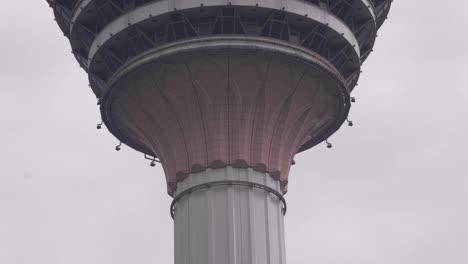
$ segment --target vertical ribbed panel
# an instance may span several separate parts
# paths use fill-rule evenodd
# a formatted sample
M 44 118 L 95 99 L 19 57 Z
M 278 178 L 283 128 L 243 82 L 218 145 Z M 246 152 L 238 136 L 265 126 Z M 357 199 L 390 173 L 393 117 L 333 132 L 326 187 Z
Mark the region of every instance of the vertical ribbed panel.
M 285 264 L 284 226 L 281 202 L 277 197 L 261 189 L 243 186 L 216 186 L 195 191 L 181 199 L 175 209 L 175 264 Z M 218 169 L 210 169 L 194 174 L 178 184 L 176 195 L 186 189 L 199 184 L 222 180 L 237 180 L 248 181 L 262 184 L 281 192 L 279 181 L 275 180 L 266 173 L 262 173 L 249 168 L 239 168 L 227 167 Z

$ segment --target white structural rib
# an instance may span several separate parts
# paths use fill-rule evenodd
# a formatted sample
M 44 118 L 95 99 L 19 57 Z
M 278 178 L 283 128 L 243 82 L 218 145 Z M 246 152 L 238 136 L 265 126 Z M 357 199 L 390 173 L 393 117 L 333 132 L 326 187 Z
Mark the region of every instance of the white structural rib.
M 282 204 L 279 198 L 264 190 L 247 186 L 227 185 L 209 187 L 198 190 L 186 195 L 175 206 L 175 264 L 285 264 L 284 224 L 283 219 Z M 200 173 L 192 174 L 186 179 L 178 184 L 176 195 L 191 187 L 206 183 L 223 180 L 247 181 L 261 184 L 281 192 L 279 183 L 267 174 L 249 169 L 227 167 L 220 169 L 208 169 Z

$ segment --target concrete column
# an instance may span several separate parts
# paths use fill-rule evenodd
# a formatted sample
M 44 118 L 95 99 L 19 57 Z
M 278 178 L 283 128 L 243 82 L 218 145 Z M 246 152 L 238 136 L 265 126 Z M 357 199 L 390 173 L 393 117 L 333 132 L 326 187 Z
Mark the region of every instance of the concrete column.
M 264 190 L 246 186 L 224 185 L 222 186 L 214 186 L 197 190 L 183 197 L 177 204 L 175 208 L 175 264 L 285 264 L 284 226 L 281 201 L 278 197 Z M 280 192 L 280 184 L 266 173 L 258 172 L 251 169 L 226 167 L 219 169 L 208 169 L 200 173 L 190 174 L 188 178 L 178 184 L 176 195 L 191 187 L 204 183 L 223 180 L 237 180 L 258 183 L 272 188 Z

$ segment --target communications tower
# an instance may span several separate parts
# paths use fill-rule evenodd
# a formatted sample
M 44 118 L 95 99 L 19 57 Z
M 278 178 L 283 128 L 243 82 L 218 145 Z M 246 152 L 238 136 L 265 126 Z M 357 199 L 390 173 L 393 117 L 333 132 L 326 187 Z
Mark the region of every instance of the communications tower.
M 83 0 L 47 0 L 54 12 L 56 21 L 71 44 L 72 52 L 83 69 L 88 73 L 90 86 L 98 99 L 103 122 L 111 133 L 123 143 L 161 163 L 166 176 L 168 193 L 175 198 L 170 210 L 175 222 L 175 264 L 285 264 L 283 217 L 287 206 L 282 195 L 287 191 L 289 170 L 296 153 L 307 150 L 328 138 L 345 122 L 353 99 L 350 95 L 360 76 L 361 66 L 372 50 L 378 31 L 389 11 L 392 0 Z

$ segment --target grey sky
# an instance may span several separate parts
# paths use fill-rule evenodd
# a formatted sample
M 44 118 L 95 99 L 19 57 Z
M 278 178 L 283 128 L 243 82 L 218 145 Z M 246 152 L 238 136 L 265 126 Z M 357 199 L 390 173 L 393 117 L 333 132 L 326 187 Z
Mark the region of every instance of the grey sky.
M 295 264 L 325 263 L 330 264 L 437 264 L 441 263 L 468 264 L 468 116 L 467 62 L 468 30 L 467 1 L 401 0 L 395 1 L 388 20 L 380 31 L 374 51 L 363 67 L 363 74 L 353 95 L 357 98 L 350 115 L 356 126 L 350 128 L 345 126 L 330 139 L 335 146 L 331 151 L 321 145 L 296 157 L 297 164 L 292 168 L 287 198 L 289 209 L 286 218 L 286 242 L 288 263 Z M 62 35 L 45 0 L 4 1 L 0 10 L 0 79 L 2 83 L 0 89 L 0 264 L 80 264 L 173 263 L 173 229 L 168 207 L 171 200 L 167 193 L 161 167 L 151 168 L 142 155 L 126 147 L 119 152 L 113 150 L 118 141 L 104 129 L 99 131 L 94 128 L 100 120 L 96 99 L 87 85 L 87 77 L 71 55 L 68 41 Z

